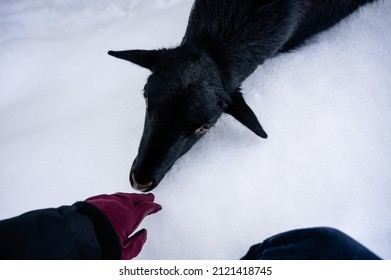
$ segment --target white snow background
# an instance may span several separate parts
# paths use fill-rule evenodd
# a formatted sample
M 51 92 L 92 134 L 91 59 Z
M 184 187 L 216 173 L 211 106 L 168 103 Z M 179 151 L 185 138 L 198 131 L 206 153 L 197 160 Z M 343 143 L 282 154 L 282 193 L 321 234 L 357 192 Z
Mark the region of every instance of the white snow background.
M 261 139 L 229 116 L 223 116 L 214 128 L 177 163 L 153 192 L 164 210 L 148 218 L 140 226 L 148 229 L 148 239 L 138 259 L 239 259 L 251 245 L 279 232 L 303 227 L 330 226 L 344 231 L 384 258 L 391 259 L 391 28 L 391 1 L 381 1 L 364 7 L 336 26 L 317 36 L 300 49 L 288 54 L 279 55 L 258 68 L 243 84 L 244 97 L 270 136 L 267 140 Z M 29 210 L 64 205 L 101 193 L 132 192 L 128 179 L 129 169 L 136 154 L 143 127 L 145 107 L 141 91 L 149 74 L 147 70 L 107 55 L 107 50 L 146 49 L 176 46 L 183 36 L 192 2 L 188 0 L 66 0 L 29 0 L 13 1 L 1 0 L 0 9 L 0 219 L 14 216 Z

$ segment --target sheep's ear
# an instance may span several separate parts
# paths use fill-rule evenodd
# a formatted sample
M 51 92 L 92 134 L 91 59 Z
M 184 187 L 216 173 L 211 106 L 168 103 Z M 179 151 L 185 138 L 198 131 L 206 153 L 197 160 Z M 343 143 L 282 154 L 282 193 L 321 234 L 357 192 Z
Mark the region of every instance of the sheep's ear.
M 252 131 L 257 135 L 263 138 L 267 138 L 268 136 L 262 127 L 254 113 L 246 103 L 242 96 L 242 92 L 236 91 L 231 98 L 232 102 L 225 110 L 225 112 L 231 115 L 240 122 Z
M 154 50 L 126 50 L 124 51 L 109 51 L 108 54 L 117 58 L 123 59 L 129 61 L 138 65 L 142 67 L 150 69 L 152 72 L 155 67 L 157 63 L 159 52 L 160 51 Z

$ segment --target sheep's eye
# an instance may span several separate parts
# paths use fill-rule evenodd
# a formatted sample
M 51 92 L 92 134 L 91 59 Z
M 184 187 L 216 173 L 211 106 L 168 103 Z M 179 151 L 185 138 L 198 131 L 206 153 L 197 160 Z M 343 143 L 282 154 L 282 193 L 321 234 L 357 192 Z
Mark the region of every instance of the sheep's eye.
M 143 95 L 147 108 L 148 106 L 148 95 L 146 91 L 147 90 L 144 90 Z
M 205 124 L 203 125 L 197 129 L 196 129 L 195 133 L 196 135 L 200 135 L 206 133 L 212 126 L 212 124 Z

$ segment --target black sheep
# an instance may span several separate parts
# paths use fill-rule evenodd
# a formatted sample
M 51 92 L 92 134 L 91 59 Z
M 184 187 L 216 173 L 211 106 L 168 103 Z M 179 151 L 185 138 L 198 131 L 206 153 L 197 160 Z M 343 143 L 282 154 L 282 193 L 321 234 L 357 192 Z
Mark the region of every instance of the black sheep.
M 311 36 L 332 26 L 364 4 L 375 0 L 196 0 L 192 8 L 186 32 L 179 47 L 169 49 L 147 50 L 109 51 L 110 55 L 135 63 L 152 71 L 144 88 L 144 96 L 147 106 L 144 129 L 138 153 L 133 163 L 130 174 L 130 182 L 135 189 L 143 192 L 153 190 L 178 158 L 189 150 L 216 122 L 222 113 L 228 113 L 260 137 L 267 139 L 267 135 L 255 115 L 243 99 L 240 87 L 242 82 L 264 61 L 280 52 L 288 51 L 301 45 Z

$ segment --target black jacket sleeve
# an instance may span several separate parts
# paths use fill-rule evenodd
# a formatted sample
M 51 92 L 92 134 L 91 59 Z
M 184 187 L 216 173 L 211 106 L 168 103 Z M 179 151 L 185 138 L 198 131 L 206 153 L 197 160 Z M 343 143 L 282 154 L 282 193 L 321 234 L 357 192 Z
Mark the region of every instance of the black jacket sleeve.
M 32 211 L 10 219 L 0 221 L 0 259 L 23 259 L 27 260 L 40 259 L 119 259 L 121 254 L 117 237 L 115 231 L 106 217 L 100 210 L 90 203 L 84 202 L 78 202 L 71 206 L 62 206 L 58 208 L 51 208 Z

